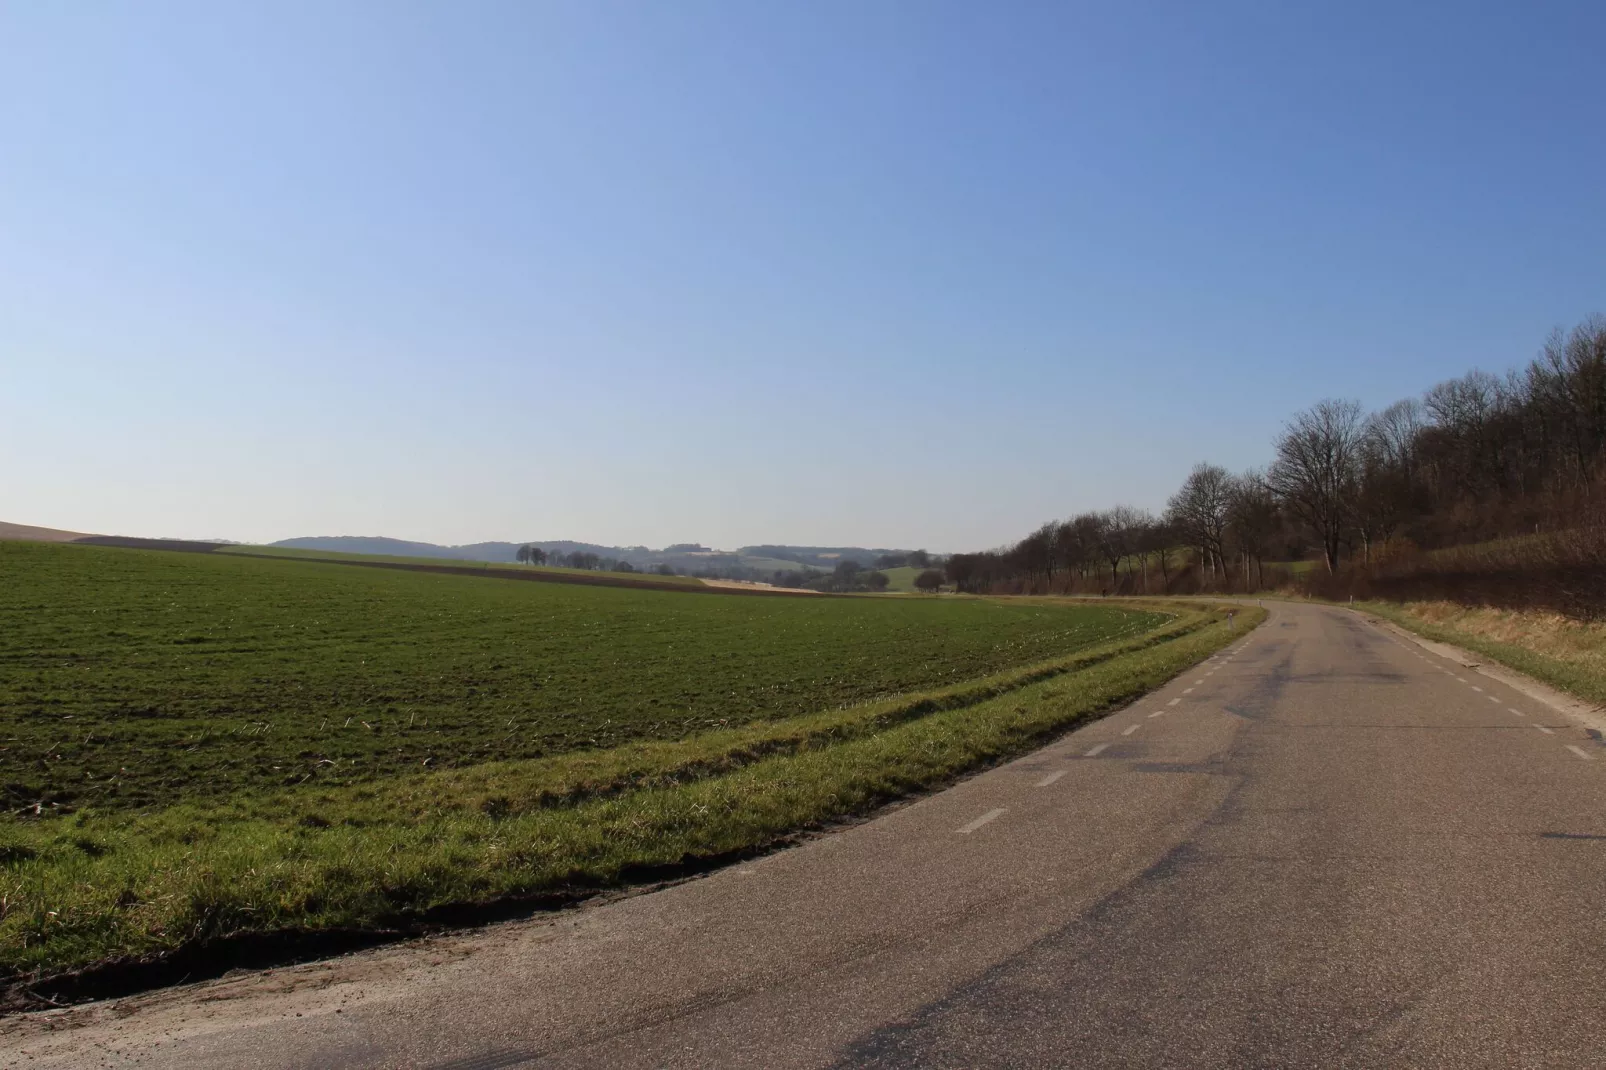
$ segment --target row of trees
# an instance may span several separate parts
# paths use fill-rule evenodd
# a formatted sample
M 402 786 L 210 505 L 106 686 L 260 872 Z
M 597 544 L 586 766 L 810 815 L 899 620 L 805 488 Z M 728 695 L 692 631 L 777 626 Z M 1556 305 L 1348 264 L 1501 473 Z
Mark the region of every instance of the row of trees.
M 926 550 L 917 550 L 902 554 L 883 554 L 876 561 L 876 568 L 881 569 L 897 568 L 905 566 L 926 569 L 932 565 L 932 556 Z
M 518 547 L 514 558 L 520 563 L 540 566 L 548 564 L 553 566 L 595 571 L 604 571 L 624 573 L 634 573 L 639 570 L 627 560 L 607 558 L 591 552 L 578 551 L 566 554 L 559 552 L 551 553 L 538 546 L 529 544 Z M 675 570 L 667 565 L 660 565 L 652 571 L 660 575 L 676 575 Z
M 1314 550 L 1326 575 L 1336 574 L 1347 560 L 1361 567 L 1416 549 L 1432 550 L 1543 530 L 1573 529 L 1606 502 L 1606 320 L 1594 318 L 1551 338 L 1530 364 L 1501 378 L 1478 370 L 1369 415 L 1355 400 L 1325 400 L 1292 418 L 1275 441 L 1273 459 L 1266 468 L 1235 474 L 1209 463 L 1197 464 L 1160 515 L 1126 505 L 1046 523 L 1014 545 L 989 552 L 953 555 L 946 563 L 947 578 L 962 590 L 1162 590 L 1265 586 L 1267 561 L 1301 558 Z

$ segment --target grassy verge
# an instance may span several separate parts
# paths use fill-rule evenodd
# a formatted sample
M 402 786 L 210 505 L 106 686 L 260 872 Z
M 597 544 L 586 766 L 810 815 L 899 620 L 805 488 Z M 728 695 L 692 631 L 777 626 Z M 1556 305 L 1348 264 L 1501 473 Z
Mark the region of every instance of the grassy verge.
M 1396 603 L 1373 601 L 1355 604 L 1355 608 L 1366 610 L 1430 639 L 1456 645 L 1593 702 L 1606 704 L 1606 624 L 1581 623 L 1555 613 L 1533 610 L 1513 610 L 1468 606 L 1441 601 Z
M 1237 636 L 1216 607 L 1171 604 L 1172 619 L 1155 631 L 953 687 L 697 737 L 538 760 L 486 764 L 441 775 L 405 777 L 343 789 L 247 794 L 222 805 L 182 804 L 152 813 L 96 814 L 93 810 L 8 828 L 0 848 L 0 977 L 14 985 L 33 985 L 69 970 L 120 960 L 147 960 L 249 934 L 365 931 L 416 928 L 449 906 L 535 898 L 559 901 L 627 881 L 635 874 L 763 849 L 796 832 L 862 814 L 892 799 L 936 786 L 975 768 L 1009 757 L 1153 688 Z M 1239 608 L 1240 625 L 1257 623 L 1264 612 Z

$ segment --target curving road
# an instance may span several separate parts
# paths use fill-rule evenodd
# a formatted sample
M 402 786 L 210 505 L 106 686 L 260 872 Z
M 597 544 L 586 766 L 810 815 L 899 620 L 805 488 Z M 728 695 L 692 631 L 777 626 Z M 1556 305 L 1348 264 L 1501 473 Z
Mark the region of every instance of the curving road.
M 1145 699 L 1030 756 L 848 830 L 682 885 L 549 918 L 78 1010 L 12 1020 L 0 1033 L 0 1064 L 23 1067 L 416 1067 L 451 1070 L 539 1067 L 1483 1067 L 1602 1067 L 1606 1058 L 1606 747 L 1585 726 L 1500 682 L 1336 609 L 1277 604 L 1267 623 L 1234 648 Z

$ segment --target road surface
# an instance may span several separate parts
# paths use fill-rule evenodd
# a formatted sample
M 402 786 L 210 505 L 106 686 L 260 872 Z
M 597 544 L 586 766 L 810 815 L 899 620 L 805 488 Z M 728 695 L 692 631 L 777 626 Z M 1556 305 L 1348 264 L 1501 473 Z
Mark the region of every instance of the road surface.
M 1499 682 L 1336 609 L 1279 604 L 1252 636 L 1148 698 L 1027 757 L 850 829 L 679 886 L 565 914 L 11 1023 L 0 1037 L 0 1064 L 19 1067 L 422 1068 L 457 1070 L 540 1067 L 1224 1067 L 1603 1067 L 1606 1058 L 1606 748 L 1580 724 Z

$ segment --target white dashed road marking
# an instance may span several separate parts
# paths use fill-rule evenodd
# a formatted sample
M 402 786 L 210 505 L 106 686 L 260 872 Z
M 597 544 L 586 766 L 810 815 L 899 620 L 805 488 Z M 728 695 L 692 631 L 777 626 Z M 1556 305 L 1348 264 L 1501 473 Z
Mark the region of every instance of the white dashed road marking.
M 1183 692 L 1184 695 L 1192 693 L 1196 689 L 1193 687 L 1188 687 Z
M 1047 787 L 1051 785 L 1066 775 L 1064 770 L 1060 770 L 1052 773 L 1042 779 L 1036 786 L 1040 788 Z
M 1095 757 L 1109 747 L 1111 743 L 1101 743 L 1096 745 L 1086 752 L 1085 757 Z
M 1493 703 L 1497 704 L 1501 701 L 1498 697 L 1491 695 L 1486 697 Z
M 1126 736 L 1130 735 L 1139 729 L 1142 726 L 1138 724 L 1134 724 L 1123 730 L 1122 735 Z
M 1168 706 L 1174 707 L 1180 703 L 1180 698 L 1174 698 L 1168 702 Z
M 1585 760 L 1594 760 L 1593 757 L 1580 747 L 1575 745 L 1567 745 L 1566 749 L 1572 752 L 1579 758 Z
M 1472 687 L 1470 688 L 1476 692 L 1482 693 L 1482 689 L 1474 685 L 1468 685 Z
M 1158 717 L 1162 715 L 1167 711 L 1163 710 L 1158 710 L 1153 712 L 1148 715 L 1150 719 Z
M 1007 810 L 1004 808 L 997 808 L 992 810 L 957 830 L 958 834 L 967 834 L 973 832 L 1004 814 Z
M 1533 727 L 1547 734 L 1554 734 L 1552 729 L 1546 726 L 1535 724 Z
M 1525 715 L 1523 712 L 1514 708 L 1509 708 L 1508 706 L 1508 711 L 1515 715 L 1519 717 L 1524 717 Z

